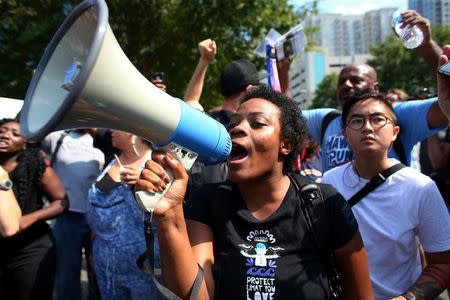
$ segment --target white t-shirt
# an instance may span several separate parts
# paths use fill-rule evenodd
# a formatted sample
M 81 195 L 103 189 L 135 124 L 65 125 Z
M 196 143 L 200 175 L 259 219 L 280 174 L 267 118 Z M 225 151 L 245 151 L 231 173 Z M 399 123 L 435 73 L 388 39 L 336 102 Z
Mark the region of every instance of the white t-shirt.
M 430 178 L 411 168 L 406 167 L 387 178 L 385 182 L 358 202 L 352 209 L 358 223 L 360 232 L 368 255 L 370 275 L 376 299 L 388 299 L 402 294 L 416 281 L 421 272 L 421 264 L 417 246 L 417 239 L 422 243 L 426 252 L 440 252 L 450 250 L 450 218 L 443 200 L 435 184 Z M 354 171 L 350 162 L 324 173 L 323 182 L 333 185 L 343 196 L 347 201 L 370 180 L 360 178 Z
M 71 131 L 64 138 L 58 151 L 55 162 L 52 167 L 62 182 L 69 198 L 70 204 L 69 210 L 75 212 L 82 213 L 86 213 L 88 205 L 88 191 L 95 179 L 100 173 L 103 167 L 105 161 L 103 152 L 92 145 L 94 141 L 92 137 L 89 133 L 80 133 L 75 131 Z M 51 132 L 43 141 L 42 146 L 47 153 L 51 154 L 55 151 L 58 141 L 64 131 Z

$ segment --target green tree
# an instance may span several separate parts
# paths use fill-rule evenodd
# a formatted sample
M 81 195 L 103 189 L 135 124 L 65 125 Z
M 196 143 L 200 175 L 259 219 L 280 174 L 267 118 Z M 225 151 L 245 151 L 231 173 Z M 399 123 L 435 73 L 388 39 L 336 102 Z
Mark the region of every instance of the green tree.
M 435 76 L 423 59 L 415 50 L 409 50 L 404 48 L 400 40 L 393 35 L 389 35 L 383 43 L 371 48 L 371 53 L 374 57 L 368 61 L 368 64 L 374 67 L 378 74 L 378 79 L 382 92 L 392 88 L 400 88 L 404 90 L 411 96 L 418 95 L 423 88 L 428 88 L 435 91 L 436 83 Z M 446 27 L 434 27 L 432 31 L 433 39 L 440 45 L 446 44 L 450 39 L 450 28 Z
M 0 96 L 23 99 L 27 88 L 36 67 L 43 53 L 45 47 L 56 30 L 65 18 L 64 13 L 71 4 L 67 1 L 68 6 L 63 5 L 61 1 L 23 1 L 5 0 L 0 2 L 0 70 Z
M 206 38 L 216 39 L 218 51 L 216 59 L 209 68 L 201 102 L 208 108 L 218 104 L 220 100 L 218 89 L 218 80 L 220 72 L 224 65 L 234 59 L 248 58 L 262 67 L 265 60 L 255 57 L 252 51 L 271 27 L 282 33 L 298 23 L 307 15 L 317 10 L 316 1 L 310 6 L 301 8 L 297 11 L 285 0 L 274 1 L 268 0 L 242 1 L 236 0 L 144 0 L 136 1 L 108 0 L 110 25 L 119 43 L 130 60 L 144 76 L 149 76 L 150 71 L 165 71 L 168 93 L 181 98 L 198 60 L 197 43 Z M 0 48 L 2 72 L 0 76 L 0 95 L 9 97 L 24 98 L 28 84 L 47 43 L 68 12 L 79 1 L 25 1 L 5 0 L 0 2 Z
M 325 76 L 324 78 L 318 86 L 315 92 L 315 95 L 311 104 L 309 108 L 311 109 L 320 108 L 337 108 L 338 106 L 336 90 L 338 80 L 338 76 L 335 72 Z

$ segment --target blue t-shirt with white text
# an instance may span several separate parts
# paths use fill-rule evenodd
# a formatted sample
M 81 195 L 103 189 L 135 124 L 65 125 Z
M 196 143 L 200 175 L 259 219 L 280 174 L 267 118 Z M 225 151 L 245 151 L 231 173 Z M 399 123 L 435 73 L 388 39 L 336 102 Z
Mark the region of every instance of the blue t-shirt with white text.
M 330 112 L 334 110 L 329 108 L 322 108 L 311 110 L 303 110 L 302 113 L 307 122 L 310 136 L 321 142 L 322 152 L 322 172 L 326 171 L 351 160 L 351 152 L 348 144 L 343 134 L 342 121 L 341 115 L 330 122 L 324 134 L 323 141 L 320 141 L 321 128 L 324 117 Z M 430 129 L 428 125 L 427 117 L 430 106 L 438 98 L 433 98 L 425 100 L 420 100 L 401 102 L 395 105 L 394 108 L 400 128 L 400 140 L 405 151 L 406 163 L 411 165 L 411 152 L 414 145 L 428 137 L 438 132 L 441 128 Z M 394 150 L 392 148 L 388 156 L 398 158 Z

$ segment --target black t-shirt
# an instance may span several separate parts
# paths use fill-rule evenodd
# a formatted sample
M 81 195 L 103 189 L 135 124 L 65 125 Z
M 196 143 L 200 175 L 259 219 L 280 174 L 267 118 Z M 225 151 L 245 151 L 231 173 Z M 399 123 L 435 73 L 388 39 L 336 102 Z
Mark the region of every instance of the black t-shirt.
M 201 162 L 197 160 L 193 165 L 189 171 L 189 179 L 187 193 L 187 198 L 192 191 L 197 189 L 208 183 L 216 183 L 223 182 L 227 179 L 228 175 L 228 167 L 226 162 L 222 162 L 217 164 L 211 165 L 206 165 Z M 232 112 L 223 110 L 218 111 L 210 114 L 211 117 L 222 124 L 226 127 L 228 126 L 230 119 L 233 114 Z
M 213 266 L 213 273 L 215 281 L 215 299 L 329 299 L 326 263 L 307 232 L 307 227 L 300 206 L 298 195 L 292 183 L 279 209 L 262 222 L 254 218 L 247 208 L 236 186 L 228 182 L 224 184 L 209 184 L 193 193 L 185 206 L 186 218 L 206 224 L 212 229 L 214 236 L 214 250 L 215 262 Z M 345 199 L 329 185 L 321 185 L 330 226 L 329 237 L 330 249 L 337 249 L 347 244 L 357 232 L 357 223 Z
M 233 114 L 234 113 L 230 111 L 220 110 L 221 111 L 214 112 L 210 114 L 211 117 L 222 124 L 227 128 L 231 118 L 231 117 Z

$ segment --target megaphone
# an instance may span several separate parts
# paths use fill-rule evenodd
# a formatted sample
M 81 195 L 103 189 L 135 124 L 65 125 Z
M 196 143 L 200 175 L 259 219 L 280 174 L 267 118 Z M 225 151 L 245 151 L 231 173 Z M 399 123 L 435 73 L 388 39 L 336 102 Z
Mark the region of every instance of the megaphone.
M 78 128 L 110 128 L 129 132 L 152 142 L 156 148 L 171 145 L 199 156 L 201 160 L 208 164 L 224 161 L 231 151 L 231 141 L 229 135 L 223 125 L 188 104 L 161 91 L 146 79 L 130 62 L 119 45 L 108 23 L 108 9 L 104 0 L 86 0 L 75 7 L 62 24 L 47 46 L 27 91 L 20 119 L 23 136 L 29 140 L 41 140 L 51 131 Z

